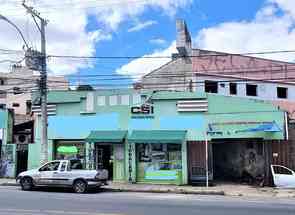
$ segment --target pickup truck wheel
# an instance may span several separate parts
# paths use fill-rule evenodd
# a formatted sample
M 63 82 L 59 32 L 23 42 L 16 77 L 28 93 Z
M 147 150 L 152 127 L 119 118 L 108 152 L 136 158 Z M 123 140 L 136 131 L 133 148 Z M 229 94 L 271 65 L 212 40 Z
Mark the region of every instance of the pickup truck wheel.
M 78 180 L 74 182 L 73 188 L 76 193 L 85 193 L 87 189 L 87 183 L 82 180 Z
M 25 177 L 23 178 L 22 178 L 20 182 L 22 190 L 23 190 L 27 191 L 32 190 L 33 186 L 33 182 L 31 178 L 29 177 Z

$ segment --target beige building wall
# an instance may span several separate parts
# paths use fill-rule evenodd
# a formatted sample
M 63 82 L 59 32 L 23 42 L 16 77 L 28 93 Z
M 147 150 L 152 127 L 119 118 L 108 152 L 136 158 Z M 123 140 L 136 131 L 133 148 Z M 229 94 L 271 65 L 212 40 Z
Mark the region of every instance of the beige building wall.
M 31 102 L 31 92 L 34 90 L 38 90 L 38 81 L 40 78 L 39 74 L 25 67 L 13 67 L 9 73 L 0 73 L 0 104 L 5 104 L 7 108 L 14 109 L 15 114 L 23 115 L 28 114 L 29 108 L 28 104 Z M 69 88 L 69 84 L 65 77 L 61 76 L 48 76 L 48 86 L 49 90 L 65 90 Z

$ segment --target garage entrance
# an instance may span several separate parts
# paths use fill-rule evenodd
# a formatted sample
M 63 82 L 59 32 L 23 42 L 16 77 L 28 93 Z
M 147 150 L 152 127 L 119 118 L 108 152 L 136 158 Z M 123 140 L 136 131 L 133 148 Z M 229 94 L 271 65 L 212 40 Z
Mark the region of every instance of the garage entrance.
M 251 184 L 259 182 L 264 179 L 265 171 L 266 163 L 265 165 L 264 148 L 264 144 L 262 140 L 252 140 L 215 140 L 212 142 L 213 156 L 213 177 L 214 181 L 246 183 Z

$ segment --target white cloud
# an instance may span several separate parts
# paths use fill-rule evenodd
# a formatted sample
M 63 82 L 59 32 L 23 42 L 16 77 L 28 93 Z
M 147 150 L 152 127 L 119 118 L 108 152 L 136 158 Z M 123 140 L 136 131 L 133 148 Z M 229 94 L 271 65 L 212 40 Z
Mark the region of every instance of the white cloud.
M 155 38 L 153 40 L 152 38 L 149 42 L 152 44 L 159 45 L 164 45 L 168 42 L 164 39 L 162 38 Z
M 202 29 L 195 38 L 195 47 L 211 50 L 234 53 L 240 53 L 257 52 L 275 50 L 295 50 L 295 0 L 267 0 L 265 4 L 255 15 L 254 20 L 237 22 L 225 22 L 213 27 Z M 138 74 L 145 74 L 168 62 L 166 59 L 158 59 L 155 63 L 153 60 L 143 59 L 136 59 L 118 69 L 117 72 L 124 75 L 131 75 L 134 79 L 138 79 Z M 259 56 L 274 59 L 288 61 L 295 61 L 295 54 L 292 53 L 288 54 L 282 54 Z M 167 49 L 160 51 L 156 51 L 150 55 L 146 56 L 164 55 L 171 54 L 173 49 L 174 44 Z
M 104 3 L 105 8 L 99 12 L 97 17 L 98 21 L 103 23 L 112 30 L 117 29 L 119 24 L 123 21 L 131 17 L 137 16 L 141 14 L 148 9 L 161 9 L 165 14 L 170 16 L 174 16 L 176 12 L 179 8 L 183 8 L 192 3 L 194 0 L 151 0 L 145 1 L 133 2 L 129 0 L 120 0 L 119 2 L 115 0 L 107 0 L 108 3 Z M 110 6 L 113 2 L 113 5 L 108 7 L 109 4 Z
M 152 71 L 153 70 L 158 68 L 164 64 L 169 62 L 172 59 L 168 58 L 140 58 L 135 60 L 134 60 L 116 70 L 116 73 L 123 75 L 127 75 L 132 77 L 134 80 L 138 80 L 142 76 Z M 150 54 L 145 55 L 142 57 L 148 57 L 167 56 L 171 56 L 172 53 L 176 53 L 176 43 L 174 40 L 169 47 L 165 49 L 157 50 Z
M 49 20 L 46 30 L 47 42 L 47 53 L 61 55 L 76 55 L 91 56 L 95 55 L 95 47 L 96 43 L 107 40 L 111 40 L 113 34 L 123 21 L 132 20 L 143 13 L 148 9 L 159 9 L 167 15 L 174 15 L 178 8 L 183 8 L 192 2 L 192 0 L 155 0 L 135 2 L 128 0 L 89 1 L 73 0 L 65 0 L 61 1 L 57 0 L 27 0 L 27 4 L 34 6 L 41 14 Z M 34 48 L 39 48 L 40 41 L 39 33 L 34 24 L 31 17 L 27 15 L 25 10 L 21 5 L 21 1 L 0 0 L 0 14 L 10 18 L 23 31 L 26 38 Z M 56 74 L 67 74 L 76 72 L 82 68 L 90 68 L 94 66 L 93 62 L 89 61 L 62 59 L 50 59 L 48 64 L 49 70 Z M 0 19 L 0 27 L 1 31 L 0 38 L 0 48 L 11 49 L 21 49 L 23 43 L 13 27 Z M 98 30 L 94 29 L 91 33 L 86 31 L 89 15 L 95 16 L 99 23 L 104 25 L 103 29 Z M 7 72 L 8 68 L 8 64 L 0 63 L 0 72 Z M 10 59 L 20 59 L 21 56 L 8 55 Z M 0 60 L 6 59 L 0 56 Z
M 219 51 L 238 53 L 258 52 L 276 50 L 295 50 L 295 0 L 268 0 L 262 8 L 257 13 L 253 20 L 247 21 L 222 23 L 214 27 L 204 29 L 199 32 L 196 38 L 196 46 L 200 48 Z M 259 57 L 263 57 L 273 59 L 287 61 L 295 61 L 295 53 L 285 54 L 265 55 L 259 55 Z
M 149 21 L 141 22 L 136 23 L 136 25 L 128 29 L 128 32 L 136 32 L 142 30 L 151 26 L 154 25 L 158 24 L 158 22 L 153 20 L 147 20 Z

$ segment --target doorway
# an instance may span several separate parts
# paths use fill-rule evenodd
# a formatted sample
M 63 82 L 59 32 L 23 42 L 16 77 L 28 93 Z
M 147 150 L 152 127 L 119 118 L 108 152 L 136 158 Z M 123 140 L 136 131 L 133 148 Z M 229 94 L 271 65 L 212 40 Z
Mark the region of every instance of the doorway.
M 206 183 L 206 147 L 205 142 L 199 141 L 189 141 L 187 142 L 188 150 L 188 165 L 189 183 L 193 185 L 205 185 Z M 212 145 L 208 143 L 208 176 L 209 184 L 212 184 L 213 177 L 212 150 Z
M 95 152 L 96 150 L 95 157 L 96 169 L 104 169 L 108 170 L 109 174 L 109 180 L 112 180 L 113 178 L 113 154 L 112 145 L 108 144 L 96 144 Z
M 213 162 L 214 180 L 222 182 L 229 182 L 246 183 L 250 184 L 259 183 L 263 179 L 265 172 L 265 159 L 263 151 L 263 142 L 260 140 L 252 139 L 246 140 L 248 139 L 238 140 L 215 140 L 213 144 Z
M 17 155 L 16 171 L 17 175 L 22 172 L 25 171 L 27 171 L 28 163 L 28 145 L 22 144 L 24 145 L 17 145 L 17 152 L 16 157 Z

